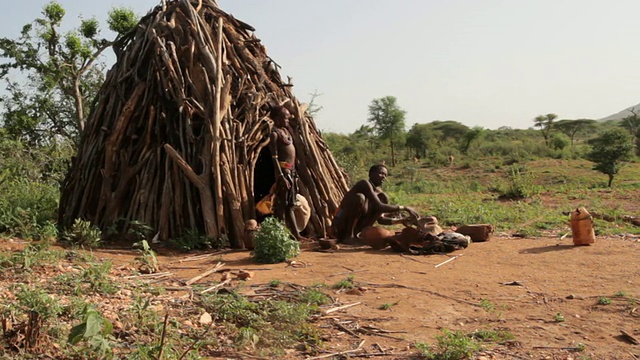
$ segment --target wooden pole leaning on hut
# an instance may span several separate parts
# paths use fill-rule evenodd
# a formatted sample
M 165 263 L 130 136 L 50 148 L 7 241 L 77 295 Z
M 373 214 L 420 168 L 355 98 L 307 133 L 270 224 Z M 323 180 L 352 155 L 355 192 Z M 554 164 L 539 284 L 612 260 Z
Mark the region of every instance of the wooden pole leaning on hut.
M 105 81 L 97 96 L 80 141 L 78 151 L 63 185 L 59 211 L 59 225 L 69 229 L 77 218 L 89 221 L 103 230 L 116 225 L 125 234 L 133 221 L 151 226 L 161 242 L 193 231 L 212 238 L 228 240 L 233 247 L 242 248 L 245 221 L 256 218 L 256 189 L 270 186 L 274 177 L 258 165 L 268 153 L 269 134 L 273 123 L 267 116 L 268 105 L 287 101 L 291 111 L 299 121 L 293 136 L 296 147 L 301 194 L 308 199 L 312 213 L 309 229 L 312 235 L 323 236 L 342 197 L 348 189 L 346 178 L 321 137 L 313 121 L 291 92 L 291 85 L 283 82 L 276 66 L 250 26 L 225 13 L 211 0 L 168 0 L 161 3 L 141 19 L 137 27 L 118 41 L 117 61 L 107 74 Z

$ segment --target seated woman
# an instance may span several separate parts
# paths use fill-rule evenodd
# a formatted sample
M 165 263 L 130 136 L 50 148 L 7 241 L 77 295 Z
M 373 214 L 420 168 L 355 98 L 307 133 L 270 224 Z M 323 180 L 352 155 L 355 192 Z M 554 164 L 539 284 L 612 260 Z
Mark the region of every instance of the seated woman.
M 414 218 L 420 217 L 412 208 L 396 205 L 392 205 L 388 204 L 388 197 L 382 190 L 381 186 L 388 176 L 388 171 L 385 165 L 373 165 L 369 170 L 369 180 L 359 180 L 344 196 L 333 220 L 332 227 L 333 233 L 339 242 L 344 242 L 353 238 L 366 227 L 371 226 L 385 213 L 395 212 L 405 210 Z

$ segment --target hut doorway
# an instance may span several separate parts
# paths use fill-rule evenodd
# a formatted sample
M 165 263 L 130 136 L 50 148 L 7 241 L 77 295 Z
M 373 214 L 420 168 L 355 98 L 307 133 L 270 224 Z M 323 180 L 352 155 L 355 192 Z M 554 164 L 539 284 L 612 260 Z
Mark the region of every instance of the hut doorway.
M 269 194 L 271 188 L 275 182 L 275 170 L 273 164 L 270 149 L 266 146 L 261 149 L 254 168 L 254 182 L 253 186 L 254 202 L 255 204 L 265 196 Z M 256 212 L 256 220 L 261 223 L 268 215 L 264 215 L 257 211 Z

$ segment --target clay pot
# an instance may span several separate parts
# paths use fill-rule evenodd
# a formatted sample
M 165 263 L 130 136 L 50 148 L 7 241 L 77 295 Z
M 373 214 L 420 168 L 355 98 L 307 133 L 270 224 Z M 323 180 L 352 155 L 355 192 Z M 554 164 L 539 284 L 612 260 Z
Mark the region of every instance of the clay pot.
M 423 241 L 423 237 L 420 233 L 418 229 L 411 227 L 405 227 L 401 232 L 399 236 L 400 238 L 402 243 L 407 245 L 412 245 L 421 244 Z
M 360 239 L 368 245 L 375 249 L 384 249 L 387 245 L 387 239 L 395 234 L 393 231 L 378 227 L 370 226 L 365 228 L 358 234 L 358 238 Z
M 322 238 L 318 240 L 320 248 L 323 249 L 327 250 L 335 248 L 336 244 L 336 240 L 334 239 L 328 239 Z

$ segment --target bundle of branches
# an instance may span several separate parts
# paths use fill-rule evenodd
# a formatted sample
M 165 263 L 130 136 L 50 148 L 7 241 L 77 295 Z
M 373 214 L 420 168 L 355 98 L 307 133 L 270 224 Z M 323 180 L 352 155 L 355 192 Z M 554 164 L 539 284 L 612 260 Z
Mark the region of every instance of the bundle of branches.
M 227 238 L 233 247 L 242 247 L 243 222 L 256 217 L 255 206 L 258 184 L 266 182 L 267 189 L 274 182 L 272 166 L 270 173 L 255 165 L 265 159 L 270 162 L 267 145 L 273 122 L 267 116 L 269 106 L 285 103 L 295 118 L 291 124 L 297 155 L 296 165 L 300 178 L 300 192 L 309 202 L 313 212 L 308 230 L 320 236 L 325 235 L 327 224 L 347 189 L 346 176 L 337 165 L 310 116 L 290 91 L 291 85 L 282 81 L 276 64 L 267 55 L 252 27 L 223 12 L 213 0 L 175 0 L 158 6 L 141 19 L 138 27 L 115 45 L 117 62 L 109 72 L 93 106 L 76 156 L 63 186 L 58 220 L 62 227 L 69 228 L 78 217 L 105 229 L 122 220 L 125 228 L 134 220 L 152 226 L 161 240 L 177 237 L 189 230 L 218 239 Z

